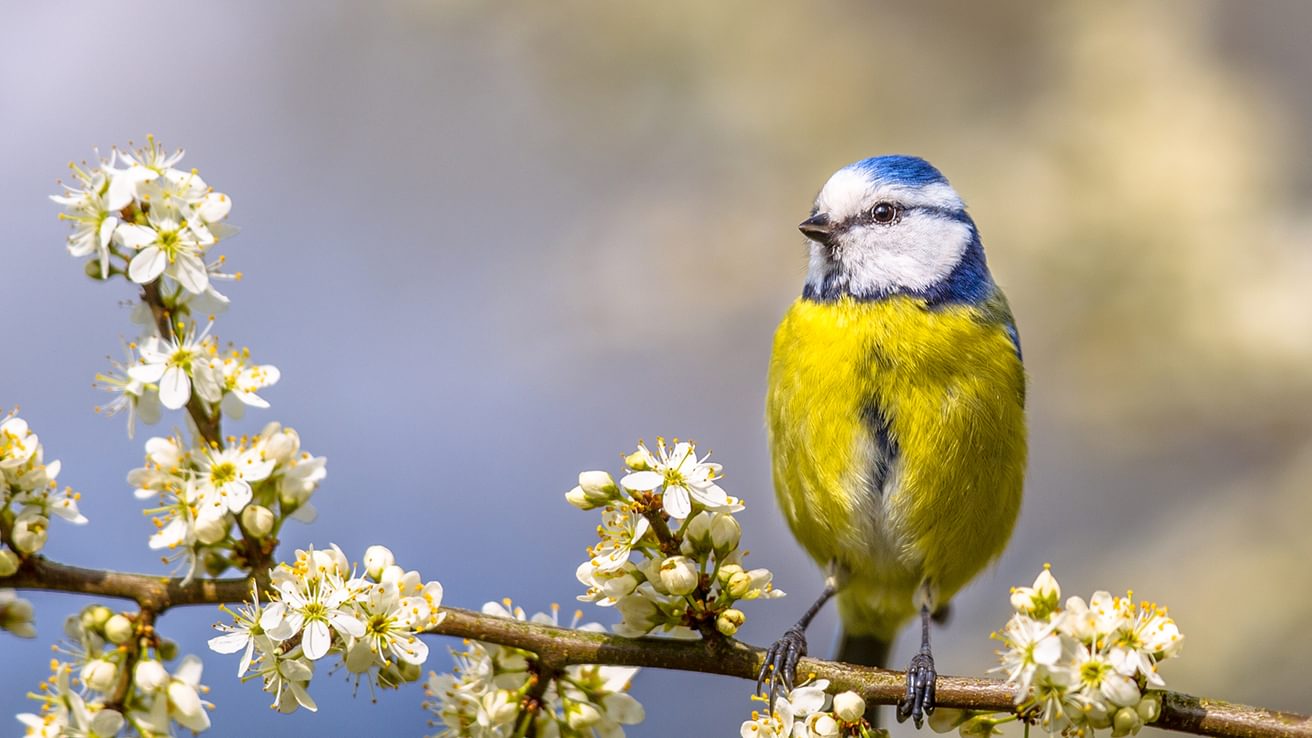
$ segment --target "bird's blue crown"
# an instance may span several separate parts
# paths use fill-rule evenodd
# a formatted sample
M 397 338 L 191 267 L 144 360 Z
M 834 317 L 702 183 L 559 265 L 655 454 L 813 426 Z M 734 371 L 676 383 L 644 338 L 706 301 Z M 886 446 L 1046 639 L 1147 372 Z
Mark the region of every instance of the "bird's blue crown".
M 872 182 L 882 184 L 895 184 L 914 187 L 935 184 L 949 184 L 947 178 L 936 168 L 925 160 L 918 157 L 905 155 L 886 155 L 864 159 L 853 163 L 844 168 L 862 173 Z

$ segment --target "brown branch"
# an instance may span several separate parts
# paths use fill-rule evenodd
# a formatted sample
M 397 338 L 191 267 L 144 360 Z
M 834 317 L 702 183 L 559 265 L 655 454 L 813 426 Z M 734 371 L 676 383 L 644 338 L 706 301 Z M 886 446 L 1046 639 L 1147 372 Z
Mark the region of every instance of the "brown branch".
M 727 639 L 718 641 L 679 641 L 653 638 L 631 639 L 486 616 L 461 609 L 445 608 L 446 618 L 431 633 L 479 640 L 536 652 L 554 664 L 605 664 L 681 670 L 725 675 L 755 681 L 763 656 L 763 650 Z M 1173 692 L 1165 692 L 1161 716 L 1152 726 L 1189 733 L 1243 738 L 1312 738 L 1312 717 L 1200 698 Z M 799 664 L 799 673 L 829 680 L 834 691 L 855 690 L 871 703 L 894 704 L 905 692 L 905 673 L 806 658 Z M 1014 708 L 1012 689 L 997 680 L 939 676 L 936 690 L 937 704 L 944 707 L 1010 713 Z
M 143 609 L 158 614 L 177 606 L 239 602 L 246 600 L 251 593 L 251 578 L 203 579 L 198 578 L 184 584 L 183 579 L 85 568 L 56 563 L 38 555 L 27 558 L 13 575 L 0 578 L 0 588 L 70 592 L 133 600 Z
M 668 669 L 725 675 L 755 682 L 764 651 L 731 639 L 685 641 L 651 638 L 633 639 L 499 618 L 457 608 L 443 608 L 445 619 L 428 633 L 478 640 L 535 652 L 554 670 L 577 664 L 603 664 Z M 89 569 L 59 564 L 36 555 L 22 562 L 18 573 L 0 579 L 0 588 L 31 589 L 101 595 L 132 600 L 156 615 L 177 606 L 242 602 L 250 595 L 251 579 L 241 578 L 210 580 L 198 579 L 184 585 L 181 579 Z M 1312 717 L 1202 698 L 1175 692 L 1163 692 L 1162 715 L 1152 726 L 1181 732 L 1235 738 L 1312 738 Z M 806 658 L 799 664 L 799 674 L 830 680 L 832 690 L 855 690 L 871 703 L 893 704 L 905 693 L 904 673 Z M 937 683 L 937 704 L 943 707 L 1009 713 L 1014 709 L 1012 689 L 999 680 L 939 676 Z

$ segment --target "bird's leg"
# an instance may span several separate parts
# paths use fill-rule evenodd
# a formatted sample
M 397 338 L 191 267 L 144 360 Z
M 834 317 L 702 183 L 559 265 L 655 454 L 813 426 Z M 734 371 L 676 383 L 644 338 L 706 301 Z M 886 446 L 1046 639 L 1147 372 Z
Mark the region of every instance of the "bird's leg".
M 759 694 L 763 683 L 769 683 L 769 708 L 772 712 L 776 696 L 782 692 L 786 693 L 793 689 L 798 662 L 807 652 L 807 642 L 805 630 L 827 601 L 833 597 L 838 590 L 837 577 L 831 576 L 826 579 L 826 586 L 819 597 L 793 626 L 786 630 L 782 636 L 767 649 L 763 663 L 758 675 L 756 688 Z
M 897 704 L 897 719 L 901 723 L 911 716 L 916 727 L 920 729 L 926 716 L 933 713 L 935 706 L 935 697 L 936 673 L 930 645 L 930 623 L 932 616 L 931 608 L 926 604 L 921 607 L 922 640 L 919 652 L 913 657 L 907 670 L 907 684 L 905 698 Z

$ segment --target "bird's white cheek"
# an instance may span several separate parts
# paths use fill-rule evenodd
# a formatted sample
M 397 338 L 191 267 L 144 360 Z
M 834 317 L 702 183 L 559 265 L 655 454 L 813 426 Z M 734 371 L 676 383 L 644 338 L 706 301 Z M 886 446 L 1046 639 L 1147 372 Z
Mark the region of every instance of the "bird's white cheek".
M 854 292 L 880 292 L 900 289 L 924 290 L 945 279 L 960 262 L 972 238 L 970 227 L 958 221 L 921 217 L 910 217 L 890 227 L 872 226 L 850 233 L 839 258 L 849 278 L 850 289 Z

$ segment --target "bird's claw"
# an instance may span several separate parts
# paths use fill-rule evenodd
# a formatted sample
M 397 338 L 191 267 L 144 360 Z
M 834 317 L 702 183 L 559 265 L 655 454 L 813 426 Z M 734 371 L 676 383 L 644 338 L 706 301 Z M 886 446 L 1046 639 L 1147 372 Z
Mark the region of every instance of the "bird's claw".
M 777 695 L 790 693 L 794 686 L 797 666 L 800 660 L 807 652 L 807 642 L 804 630 L 795 627 L 789 629 L 767 649 L 763 663 L 758 675 L 756 689 L 760 694 L 762 685 L 768 683 L 769 687 L 768 698 L 771 712 Z
M 925 650 L 913 657 L 907 671 L 907 685 L 905 697 L 897 705 L 897 718 L 900 723 L 911 717 L 917 729 L 922 727 L 925 717 L 932 714 L 935 708 L 936 672 L 932 655 Z

